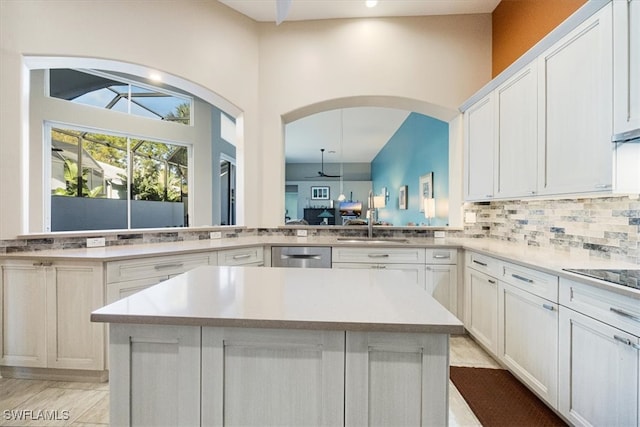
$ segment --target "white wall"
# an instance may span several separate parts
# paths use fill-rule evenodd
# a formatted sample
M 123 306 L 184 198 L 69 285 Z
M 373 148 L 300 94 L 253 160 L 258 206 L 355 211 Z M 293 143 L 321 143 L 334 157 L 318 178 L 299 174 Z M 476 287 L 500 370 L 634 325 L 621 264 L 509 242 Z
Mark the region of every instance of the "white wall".
M 261 182 L 264 193 L 273 193 L 272 188 L 283 188 L 284 168 L 283 124 L 310 113 L 346 106 L 367 104 L 402 108 L 419 112 L 447 121 L 454 119 L 460 104 L 491 79 L 491 15 L 466 15 L 460 16 L 372 19 L 362 20 L 352 19 L 300 22 L 286 22 L 277 27 L 272 24 L 260 24 L 260 92 L 261 132 L 265 148 L 263 162 L 266 173 Z M 263 226 L 280 225 L 284 210 L 265 207 Z M 284 194 L 273 194 L 273 206 L 284 206 Z
M 236 109 L 245 125 L 244 140 L 238 141 L 238 154 L 250 176 L 239 176 L 238 181 L 246 206 L 244 223 L 256 225 L 260 222 L 261 196 L 255 183 L 255 176 L 261 174 L 258 104 L 258 31 L 254 22 L 215 1 L 93 1 L 57 0 L 3 1 L 0 7 L 0 238 L 11 238 L 28 231 L 29 202 L 26 196 L 30 186 L 40 186 L 39 182 L 29 181 L 28 158 L 28 100 L 25 91 L 28 81 L 24 56 L 55 56 L 100 58 L 138 64 L 178 76 L 217 94 Z M 192 188 L 195 197 L 212 193 L 209 187 Z M 209 224 L 210 218 L 198 222 Z
M 284 166 L 283 121 L 302 111 L 317 112 L 317 103 L 346 98 L 346 102 L 334 101 L 332 108 L 357 104 L 363 96 L 370 104 L 415 110 L 448 121 L 454 118 L 459 105 L 491 78 L 491 15 L 296 22 L 286 22 L 280 25 L 256 23 L 215 1 L 149 1 L 142 0 L 86 2 L 71 0 L 4 1 L 0 3 L 0 238 L 11 238 L 28 230 L 28 186 L 40 184 L 28 181 L 28 118 L 24 55 L 84 57 L 110 59 L 138 64 L 173 74 L 214 92 L 239 111 L 238 121 L 243 133 L 238 143 L 239 197 L 245 201 L 244 225 L 267 227 L 281 225 L 284 212 Z M 194 191 L 193 197 L 212 189 L 201 188 Z

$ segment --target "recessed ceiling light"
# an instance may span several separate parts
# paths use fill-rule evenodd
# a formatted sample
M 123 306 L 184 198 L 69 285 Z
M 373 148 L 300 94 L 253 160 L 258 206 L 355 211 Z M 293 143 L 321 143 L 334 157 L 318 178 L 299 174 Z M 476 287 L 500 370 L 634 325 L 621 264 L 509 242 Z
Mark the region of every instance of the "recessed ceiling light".
M 162 81 L 162 77 L 160 73 L 158 72 L 151 72 L 149 75 L 149 79 L 153 81 L 158 82 Z
M 366 0 L 366 5 L 368 8 L 372 8 L 376 6 L 378 2 L 377 0 Z

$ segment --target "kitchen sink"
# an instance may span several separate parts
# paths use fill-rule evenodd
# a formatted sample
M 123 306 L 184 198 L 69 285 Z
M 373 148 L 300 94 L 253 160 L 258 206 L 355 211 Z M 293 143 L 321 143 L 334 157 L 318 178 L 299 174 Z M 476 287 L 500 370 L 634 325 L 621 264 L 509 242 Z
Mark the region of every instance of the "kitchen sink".
M 346 243 L 366 243 L 371 244 L 392 243 L 408 243 L 408 239 L 396 238 L 351 238 L 345 237 L 343 238 L 337 238 L 338 241 Z

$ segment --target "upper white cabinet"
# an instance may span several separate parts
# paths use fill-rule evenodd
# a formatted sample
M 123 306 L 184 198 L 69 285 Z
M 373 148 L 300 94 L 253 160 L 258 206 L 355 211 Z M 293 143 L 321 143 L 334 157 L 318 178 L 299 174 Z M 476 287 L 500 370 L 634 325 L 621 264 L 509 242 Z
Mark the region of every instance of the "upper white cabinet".
M 620 133 L 640 128 L 640 0 L 624 0 L 622 1 L 613 1 L 613 49 L 614 95 L 613 114 L 614 133 Z
M 470 201 L 477 200 L 486 200 L 492 198 L 494 193 L 494 96 L 492 92 L 469 108 L 465 113 L 464 118 L 465 150 L 465 199 Z
M 555 195 L 610 192 L 613 184 L 611 137 L 613 133 L 613 6 L 610 2 L 540 54 L 464 112 L 465 152 L 465 200 L 480 201 Z M 629 101 L 638 94 L 629 95 L 629 90 L 639 93 L 637 55 L 634 51 L 629 62 L 637 63 L 624 68 L 629 74 L 625 88 L 616 89 L 623 98 L 622 102 L 637 116 L 637 100 Z M 632 27 L 637 18 L 638 0 L 634 0 L 627 5 L 627 1 L 613 2 Z M 634 163 L 636 187 L 640 189 L 640 173 L 636 172 L 640 157 L 639 150 L 631 160 L 621 157 L 621 162 Z M 637 28 L 628 30 L 629 44 L 638 43 Z
M 613 134 L 619 134 L 629 132 L 640 129 L 640 0 L 613 1 L 613 19 L 614 23 L 613 38 L 613 69 L 614 75 Z M 614 156 L 614 191 L 621 193 L 640 193 L 640 143 L 637 141 L 633 143 L 616 144 Z
M 537 194 L 537 186 L 537 68 L 535 62 L 526 67 L 502 85 L 495 90 L 495 115 L 497 119 L 496 146 L 496 158 L 497 174 L 495 193 L 495 197 L 514 197 Z
M 612 182 L 612 82 L 613 56 L 612 47 L 612 5 L 609 3 L 549 49 L 538 58 L 539 70 L 538 118 L 539 128 L 539 192 L 545 194 L 559 194 L 605 191 L 611 190 Z

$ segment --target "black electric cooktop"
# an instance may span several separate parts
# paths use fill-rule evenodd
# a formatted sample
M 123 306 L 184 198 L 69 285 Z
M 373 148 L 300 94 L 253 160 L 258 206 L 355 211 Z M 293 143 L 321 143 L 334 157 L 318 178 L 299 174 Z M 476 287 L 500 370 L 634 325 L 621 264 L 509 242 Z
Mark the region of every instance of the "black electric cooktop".
M 636 289 L 640 289 L 640 269 L 563 269 L 566 271 L 602 280 L 619 285 Z

